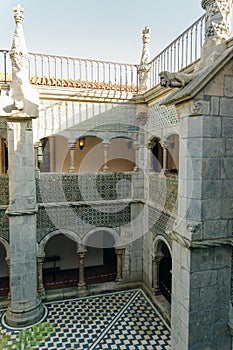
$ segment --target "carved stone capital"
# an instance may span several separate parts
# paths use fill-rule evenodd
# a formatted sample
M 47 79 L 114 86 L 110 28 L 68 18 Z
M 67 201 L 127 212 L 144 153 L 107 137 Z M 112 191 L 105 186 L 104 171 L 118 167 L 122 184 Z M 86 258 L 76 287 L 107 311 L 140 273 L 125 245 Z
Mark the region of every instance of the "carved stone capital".
M 76 146 L 76 141 L 72 140 L 74 141 L 68 141 L 68 147 L 70 150 L 74 150 Z

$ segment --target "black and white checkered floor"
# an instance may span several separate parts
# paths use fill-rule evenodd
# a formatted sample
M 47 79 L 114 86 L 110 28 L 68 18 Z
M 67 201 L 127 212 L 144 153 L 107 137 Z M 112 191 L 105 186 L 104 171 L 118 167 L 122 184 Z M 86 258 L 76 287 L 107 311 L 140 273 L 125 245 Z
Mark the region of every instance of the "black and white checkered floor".
M 48 313 L 44 321 L 53 323 L 55 326 L 53 331 L 48 338 L 41 342 L 39 347 L 36 346 L 32 349 L 41 350 L 74 349 L 82 350 L 83 349 L 96 349 L 100 350 L 107 349 L 131 350 L 135 349 L 144 350 L 166 350 L 170 349 L 170 331 L 144 293 L 140 290 L 132 290 L 122 292 L 110 293 L 89 297 L 80 298 L 64 301 L 48 303 L 46 305 Z M 0 330 L 5 334 L 10 334 L 13 340 L 17 335 L 17 331 L 8 329 L 1 323 Z M 5 311 L 2 309 L 1 314 L 3 315 Z

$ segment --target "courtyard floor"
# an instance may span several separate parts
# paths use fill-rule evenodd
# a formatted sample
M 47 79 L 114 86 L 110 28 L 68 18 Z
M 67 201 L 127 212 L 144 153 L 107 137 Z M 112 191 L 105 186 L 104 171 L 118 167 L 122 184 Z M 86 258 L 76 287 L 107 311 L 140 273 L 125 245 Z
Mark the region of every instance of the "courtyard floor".
M 126 350 L 166 350 L 170 349 L 170 330 L 142 290 L 138 289 L 123 291 L 67 300 L 46 303 L 46 315 L 43 321 L 49 322 L 54 325 L 53 331 L 48 338 L 41 342 L 39 347 L 36 346 L 32 348 L 38 350 L 76 349 L 80 350 L 85 349 L 91 350 L 96 349 L 101 350 L 105 349 L 109 350 L 113 349 Z M 6 325 L 4 321 L 4 316 L 5 310 L 0 310 L 1 316 L 1 321 L 0 330 L 5 334 L 10 334 L 12 339 L 16 338 L 18 331 L 10 329 Z

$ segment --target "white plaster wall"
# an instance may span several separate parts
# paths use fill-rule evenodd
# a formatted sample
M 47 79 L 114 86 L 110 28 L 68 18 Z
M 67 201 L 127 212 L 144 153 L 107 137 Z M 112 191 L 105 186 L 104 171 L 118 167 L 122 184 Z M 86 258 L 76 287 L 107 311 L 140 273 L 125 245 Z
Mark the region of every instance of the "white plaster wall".
M 53 141 L 54 150 L 53 154 L 54 160 L 54 165 L 53 167 L 55 172 L 57 172 L 68 171 L 69 165 L 69 164 L 68 143 L 66 138 L 59 136 L 57 136 L 53 138 L 54 142 Z
M 6 252 L 4 247 L 1 243 L 0 245 L 0 277 L 4 277 L 9 275 L 8 272 L 8 268 L 7 264 L 5 260 L 6 256 Z
M 104 149 L 101 139 L 94 137 L 85 137 L 85 146 L 81 151 L 79 148 L 78 141 L 75 150 L 75 166 L 76 170 L 83 173 L 96 172 L 102 171 L 104 164 Z M 124 138 L 116 138 L 111 140 L 108 153 L 108 162 L 109 170 L 115 172 L 128 171 L 132 171 L 135 165 L 135 151 L 131 141 Z M 54 171 L 59 172 L 68 172 L 70 164 L 70 156 L 66 139 L 59 136 L 54 139 Z

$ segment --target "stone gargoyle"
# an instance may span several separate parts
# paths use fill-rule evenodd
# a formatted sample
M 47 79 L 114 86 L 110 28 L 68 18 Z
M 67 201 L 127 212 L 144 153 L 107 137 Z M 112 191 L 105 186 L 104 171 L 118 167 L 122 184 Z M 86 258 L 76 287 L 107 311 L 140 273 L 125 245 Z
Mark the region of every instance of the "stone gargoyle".
M 160 85 L 163 87 L 183 87 L 193 80 L 194 76 L 194 74 L 180 73 L 174 73 L 166 71 L 163 71 L 159 73 L 160 79 Z

